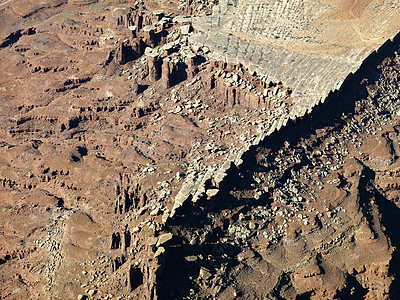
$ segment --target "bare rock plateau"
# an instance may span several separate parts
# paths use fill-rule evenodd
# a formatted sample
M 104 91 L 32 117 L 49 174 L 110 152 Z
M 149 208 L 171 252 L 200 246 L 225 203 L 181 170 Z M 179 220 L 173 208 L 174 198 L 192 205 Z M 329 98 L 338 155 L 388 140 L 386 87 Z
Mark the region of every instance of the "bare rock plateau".
M 182 0 L 178 1 L 78 0 L 0 0 L 0 299 L 166 299 L 400 299 L 400 3 L 396 0 Z

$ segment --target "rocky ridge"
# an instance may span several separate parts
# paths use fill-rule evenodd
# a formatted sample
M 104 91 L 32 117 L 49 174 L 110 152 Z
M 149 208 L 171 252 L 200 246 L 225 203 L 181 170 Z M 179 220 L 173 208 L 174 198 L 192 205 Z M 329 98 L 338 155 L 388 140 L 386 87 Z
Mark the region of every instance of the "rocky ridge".
M 271 81 L 239 63 L 229 63 L 213 59 L 210 47 L 190 43 L 193 31 L 190 14 L 207 14 L 215 3 L 127 2 L 60 1 L 56 2 L 10 1 L 0 3 L 1 17 L 10 21 L 3 27 L 0 50 L 2 111 L 1 118 L 2 152 L 1 156 L 2 230 L 0 256 L 2 286 L 0 292 L 3 298 L 59 299 L 166 298 L 265 297 L 326 296 L 355 294 L 372 296 L 393 294 L 395 278 L 391 256 L 395 257 L 396 237 L 392 234 L 388 240 L 379 215 L 381 204 L 368 206 L 354 195 L 361 194 L 380 200 L 371 171 L 378 166 L 382 171 L 396 161 L 395 150 L 391 150 L 383 162 L 372 154 L 371 165 L 365 168 L 351 162 L 347 168 L 352 175 L 346 187 L 341 187 L 340 177 L 324 167 L 315 171 L 318 178 L 332 177 L 327 181 L 316 179 L 305 171 L 295 173 L 311 148 L 321 147 L 319 133 L 291 157 L 295 141 L 286 142 L 284 149 L 262 150 L 256 156 L 261 167 L 271 168 L 271 172 L 255 173 L 251 188 L 246 187 L 251 171 L 248 156 L 254 154 L 254 146 L 284 134 L 294 125 L 288 120 L 296 105 L 294 94 L 296 89 L 280 81 Z M 366 119 L 363 115 L 369 109 L 381 115 L 387 106 L 390 117 L 395 115 L 395 103 L 397 56 L 379 74 L 390 79 L 377 81 L 372 77 L 367 89 L 371 94 L 356 118 Z M 336 247 L 343 237 L 354 233 L 356 244 L 350 241 L 348 247 L 362 253 L 363 257 L 337 265 L 331 262 L 343 253 Z M 325 193 L 297 182 L 302 176 L 325 186 L 339 184 L 339 192 L 334 189 L 326 194 L 339 193 L 334 203 L 321 203 Z M 363 242 L 371 240 L 381 249 L 372 262 L 376 269 L 366 264 Z M 307 167 L 324 164 L 332 158 L 321 148 Z M 282 242 L 301 247 L 308 258 L 304 262 L 290 250 L 283 250 Z M 315 247 L 303 233 L 319 234 L 327 253 Z M 396 200 L 396 183 L 386 185 L 385 172 L 378 183 Z M 349 156 L 345 149 L 332 149 L 339 160 Z M 261 291 L 250 285 L 255 278 L 266 283 Z M 269 257 L 270 253 L 289 256 L 285 263 Z M 338 146 L 345 144 L 340 127 L 336 129 Z M 369 103 L 384 98 L 386 105 L 376 108 Z M 383 48 L 391 56 L 397 40 Z M 365 66 L 381 65 L 374 55 Z M 177 268 L 183 262 L 189 266 L 189 274 Z M 368 125 L 380 121 L 371 115 Z M 272 156 L 276 161 L 275 165 L 266 164 Z M 289 172 L 296 180 L 286 182 Z M 327 288 L 321 290 L 320 277 Z M 253 200 L 260 203 L 253 211 Z M 346 131 L 356 125 L 348 123 Z M 351 214 L 351 220 L 341 214 Z M 255 266 L 255 271 L 243 266 Z M 351 194 L 344 197 L 343 189 Z M 388 127 L 388 135 L 394 134 Z
M 183 191 L 195 180 L 199 189 L 189 189 L 199 198 L 213 194 L 224 175 L 219 169 L 226 170 L 227 157 L 237 158 L 236 149 L 251 143 L 270 122 L 291 107 L 291 90 L 280 83 L 264 82 L 241 66 L 210 61 L 206 55 L 209 49 L 192 47 L 187 41 L 187 36 L 192 30 L 185 17 L 173 15 L 179 8 L 165 4 L 162 10 L 156 3 L 115 4 L 86 2 L 34 3 L 29 7 L 14 1 L 1 3 L 1 15 L 11 20 L 2 32 L 1 57 L 2 136 L 2 158 L 1 177 L 4 213 L 2 220 L 10 220 L 1 226 L 13 235 L 4 234 L 1 258 L 4 285 L 0 294 L 5 297 L 44 298 L 104 297 L 120 294 L 143 295 L 148 298 L 156 297 L 158 276 L 165 254 L 165 224 L 184 198 L 190 198 Z M 205 191 L 204 184 L 210 175 L 216 179 Z M 23 212 L 32 216 L 31 223 L 20 218 Z M 14 279 L 8 270 L 18 274 Z

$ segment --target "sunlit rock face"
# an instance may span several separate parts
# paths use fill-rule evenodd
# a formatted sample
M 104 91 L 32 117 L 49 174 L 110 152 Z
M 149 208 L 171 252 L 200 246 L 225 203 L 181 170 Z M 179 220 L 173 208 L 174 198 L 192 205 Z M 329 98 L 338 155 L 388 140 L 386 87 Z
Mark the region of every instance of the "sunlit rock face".
M 241 63 L 265 77 L 266 81 L 281 82 L 293 88 L 297 106 L 291 113 L 292 118 L 301 115 L 326 98 L 330 91 L 338 89 L 349 74 L 355 72 L 366 58 L 375 50 L 379 49 L 386 41 L 395 37 L 400 28 L 400 7 L 397 1 L 369 1 L 346 0 L 338 1 L 288 0 L 284 1 L 272 0 L 233 0 L 220 2 L 211 15 L 194 19 L 194 27 L 201 32 L 191 38 L 194 43 L 207 45 L 212 51 L 215 59 Z

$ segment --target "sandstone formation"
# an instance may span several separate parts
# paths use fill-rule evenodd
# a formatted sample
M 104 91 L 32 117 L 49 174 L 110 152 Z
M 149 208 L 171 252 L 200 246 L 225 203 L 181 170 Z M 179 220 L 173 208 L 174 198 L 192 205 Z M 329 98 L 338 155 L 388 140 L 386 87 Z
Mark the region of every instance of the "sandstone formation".
M 399 41 L 384 43 L 397 34 L 399 5 L 389 1 L 343 2 L 291 1 L 220 1 L 173 1 L 10 0 L 0 2 L 0 207 L 0 299 L 11 299 L 324 299 L 357 297 L 395 299 L 398 294 L 398 182 L 398 100 Z M 338 20 L 343 23 L 342 36 L 336 36 Z M 336 87 L 339 91 L 326 98 Z
M 236 1 L 224 0 L 213 8 L 213 14 L 194 18 L 194 27 L 201 32 L 190 38 L 193 43 L 209 47 L 212 51 L 212 57 L 218 60 L 242 64 L 263 77 L 265 81 L 282 82 L 294 89 L 295 108 L 290 115 L 291 119 L 302 116 L 320 102 L 323 102 L 330 92 L 337 90 L 351 73 L 355 73 L 365 59 L 387 41 L 394 38 L 400 29 L 400 4 L 396 1 L 360 1 L 356 0 L 324 1 L 284 0 L 255 1 L 241 0 Z

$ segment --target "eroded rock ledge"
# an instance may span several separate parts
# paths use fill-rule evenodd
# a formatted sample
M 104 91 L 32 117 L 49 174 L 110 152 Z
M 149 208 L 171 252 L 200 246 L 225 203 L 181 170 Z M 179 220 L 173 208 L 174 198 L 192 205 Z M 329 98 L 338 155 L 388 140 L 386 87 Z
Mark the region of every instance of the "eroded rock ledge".
M 253 65 L 216 56 L 219 50 L 210 45 L 195 42 L 202 30 L 194 19 L 183 14 L 208 14 L 214 3 L 180 2 L 60 1 L 1 1 L 0 17 L 3 21 L 0 40 L 0 134 L 1 237 L 0 260 L 0 297 L 36 298 L 143 298 L 171 297 L 167 280 L 175 266 L 190 262 L 193 274 L 182 273 L 185 284 L 175 290 L 176 297 L 209 297 L 240 294 L 239 290 L 225 289 L 218 280 L 228 284 L 235 275 L 230 267 L 242 260 L 247 266 L 258 265 L 260 273 L 273 274 L 274 283 L 270 282 L 274 293 L 281 293 L 292 274 L 285 268 L 272 267 L 265 263 L 267 251 L 275 252 L 283 238 L 302 237 L 302 233 L 318 229 L 320 225 L 314 215 L 300 211 L 302 200 L 298 194 L 294 201 L 285 199 L 300 192 L 296 182 L 283 182 L 293 173 L 285 167 L 309 155 L 301 152 L 290 158 L 290 143 L 271 157 L 278 157 L 276 169 L 283 174 L 281 179 L 273 172 L 259 177 L 255 190 L 241 188 L 249 180 L 241 173 L 249 167 L 255 146 L 279 138 L 297 128 L 307 128 L 309 119 L 335 106 L 350 86 L 358 86 L 366 68 L 381 66 L 381 57 L 392 55 L 399 42 L 386 43 L 380 52 L 369 57 L 354 76 L 348 76 L 339 91 L 322 104 L 302 105 L 294 82 L 256 72 Z M 338 228 L 344 232 L 353 225 L 356 239 L 385 247 L 379 269 L 357 267 L 355 271 L 332 272 L 324 256 L 311 256 L 296 273 L 295 288 L 303 294 L 311 293 L 302 284 L 306 277 L 314 279 L 325 271 L 329 275 L 340 274 L 339 289 L 335 284 L 328 290 L 346 293 L 353 277 L 373 279 L 386 293 L 392 279 L 385 275 L 395 241 L 389 243 L 377 225 L 380 221 L 375 205 L 358 204 L 355 197 L 348 197 L 352 209 L 365 210 L 354 214 L 354 222 Z M 350 181 L 364 191 L 373 188 L 374 180 L 364 181 L 360 179 L 371 170 L 379 173 L 379 186 L 393 196 L 398 186 L 395 180 L 387 185 L 385 179 L 398 171 L 384 172 L 396 159 L 393 155 L 397 146 L 392 142 L 393 150 L 372 158 L 366 168 L 349 166 L 355 174 Z M 396 78 L 389 69 L 382 72 L 391 82 L 380 82 L 382 89 L 371 86 L 376 78 L 370 78 L 362 84 L 377 99 L 388 91 L 394 96 Z M 300 37 L 301 58 L 311 57 L 305 79 L 315 88 L 319 71 L 312 68 L 320 62 L 318 54 L 308 54 Z M 326 204 L 329 211 L 322 226 L 333 228 L 348 208 L 342 205 L 336 210 Z M 241 243 L 258 229 L 268 241 L 250 242 L 263 250 L 249 249 Z M 286 225 L 293 212 L 301 213 L 299 223 L 286 232 L 285 224 L 273 221 L 278 216 L 285 217 Z M 329 161 L 322 145 L 321 152 L 308 166 Z M 271 228 L 264 228 L 259 219 L 250 221 L 251 217 L 271 219 Z M 284 48 L 277 38 L 268 35 L 286 54 L 297 49 Z M 382 16 L 374 1 L 359 11 L 375 9 L 377 16 Z M 288 80 L 297 74 L 293 63 L 287 70 Z M 369 208 L 373 211 L 373 222 L 362 220 Z M 214 284 L 213 291 L 197 289 L 207 282 Z M 383 40 L 377 35 L 368 46 L 381 44 Z M 221 261 L 233 262 L 220 268 L 211 264 Z M 300 1 L 281 2 L 286 5 L 298 6 Z M 397 3 L 390 3 L 388 13 L 397 9 Z M 214 212 L 221 205 L 227 205 L 228 210 Z M 364 275 L 366 270 L 385 278 Z M 211 229 L 207 224 L 214 216 L 216 221 Z M 373 31 L 384 35 L 395 28 L 390 27 L 387 31 Z M 183 251 L 186 245 L 193 246 L 190 253 Z M 236 2 L 232 9 L 239 9 L 243 2 Z M 339 179 L 339 196 L 344 193 Z M 263 207 L 253 212 L 252 204 Z M 343 55 L 332 50 L 331 57 Z M 285 33 L 284 38 L 292 38 L 293 33 Z M 296 18 L 282 14 L 284 20 Z M 393 57 L 393 69 L 399 68 Z M 273 208 L 269 206 L 271 199 L 276 202 Z M 201 230 L 191 228 L 191 221 Z M 341 242 L 338 234 L 333 244 Z M 321 167 L 318 175 L 328 171 Z M 198 245 L 205 242 L 205 251 Z M 288 14 L 299 12 L 285 9 Z M 355 130 L 352 123 L 346 129 Z

